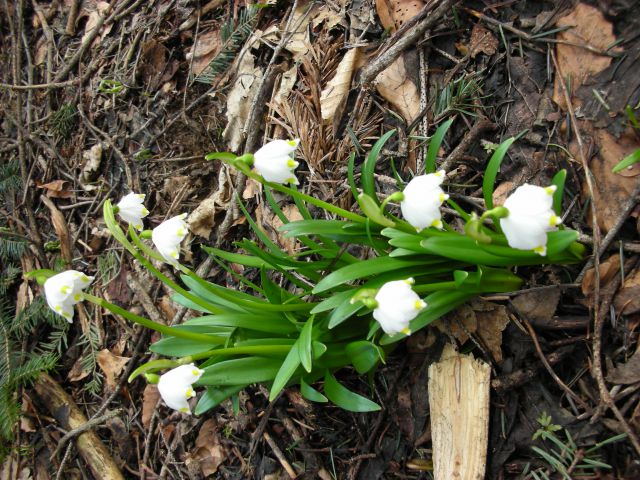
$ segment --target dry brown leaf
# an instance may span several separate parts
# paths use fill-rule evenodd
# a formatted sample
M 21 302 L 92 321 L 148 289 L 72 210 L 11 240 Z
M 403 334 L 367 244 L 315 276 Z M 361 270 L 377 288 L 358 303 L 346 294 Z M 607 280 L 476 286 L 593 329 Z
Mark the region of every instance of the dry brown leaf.
M 101 163 L 103 151 L 103 146 L 99 143 L 84 151 L 83 150 L 82 158 L 83 168 L 79 179 L 80 183 L 85 190 L 90 191 L 98 189 L 99 187 L 95 185 L 89 185 L 90 182 L 94 181 L 98 173 Z
M 376 87 L 381 96 L 391 103 L 403 117 L 407 123 L 410 123 L 416 118 L 420 111 L 420 97 L 417 89 L 414 83 L 408 78 L 403 58 L 401 56 L 386 69 L 377 76 L 375 81 Z
M 631 314 L 640 311 L 640 270 L 635 270 L 634 274 L 626 278 L 622 287 L 615 296 L 614 305 L 618 314 Z
M 475 24 L 472 30 L 469 47 L 471 58 L 475 58 L 477 54 L 482 52 L 487 55 L 492 55 L 496 53 L 498 46 L 498 41 L 494 35 L 490 31 L 479 24 Z
M 598 154 L 589 162 L 594 180 L 594 201 L 597 206 L 597 216 L 600 227 L 604 233 L 608 232 L 617 222 L 638 181 L 635 177 L 628 177 L 618 174 L 612 173 L 612 168 L 627 154 L 634 150 L 635 143 L 616 138 L 604 129 L 600 129 L 594 132 L 594 138 L 598 147 Z M 579 159 L 577 142 L 573 141 L 569 148 L 574 157 Z M 583 186 L 585 196 L 588 196 L 586 181 Z
M 394 31 L 399 28 L 405 23 L 419 13 L 426 4 L 421 0 L 376 0 L 376 10 L 381 23 L 386 30 Z
M 96 27 L 101 17 L 107 14 L 111 7 L 109 3 L 105 1 L 99 1 L 95 3 L 93 10 L 92 8 L 88 13 L 88 19 L 85 25 L 85 32 L 80 43 L 84 43 L 85 41 Z M 95 39 L 93 45 L 95 45 L 111 31 L 112 24 L 108 24 L 102 26 L 102 31 Z
M 357 47 L 348 50 L 340 62 L 338 66 L 335 74 L 321 93 L 320 101 L 322 118 L 324 123 L 329 124 L 332 122 L 337 110 L 344 101 L 349 91 L 354 68 L 357 62 L 359 49 Z
M 63 214 L 60 211 L 50 199 L 43 195 L 40 198 L 50 211 L 52 223 L 57 236 L 60 242 L 60 248 L 62 257 L 67 264 L 71 264 L 73 256 L 72 255 L 72 247 L 71 238 L 66 221 Z
M 74 193 L 67 189 L 70 185 L 68 181 L 64 180 L 55 180 L 44 184 L 40 184 L 36 182 L 37 189 L 38 188 L 46 189 L 46 193 L 47 197 L 52 198 L 71 198 Z
M 114 390 L 117 386 L 117 379 L 125 365 L 129 362 L 130 358 L 128 357 L 123 357 L 115 355 L 107 349 L 104 349 L 97 353 L 97 362 L 101 370 L 104 371 L 106 383 L 109 389 Z
M 622 363 L 609 371 L 606 377 L 607 381 L 616 384 L 632 384 L 640 381 L 640 351 L 636 350 L 636 352 L 628 359 L 626 363 Z
M 311 48 L 309 36 L 309 24 L 314 14 L 314 10 L 317 9 L 317 6 L 308 7 L 309 1 L 304 0 L 299 2 L 291 20 L 291 35 L 289 40 L 285 45 L 285 49 L 292 53 L 294 60 L 298 60 L 306 55 Z M 284 32 L 287 20 L 286 16 L 282 28 Z M 308 12 L 309 8 L 314 9 Z
M 148 430 L 150 425 L 151 419 L 156 408 L 158 402 L 160 398 L 160 394 L 158 390 L 157 385 L 153 384 L 147 384 L 143 392 L 143 399 L 141 419 L 144 428 Z
M 228 144 L 231 151 L 239 151 L 243 140 L 243 132 L 249 113 L 251 106 L 257 92 L 260 81 L 263 75 L 262 70 L 254 66 L 255 62 L 255 58 L 250 52 L 246 52 L 243 56 L 239 65 L 235 83 L 227 98 L 227 109 L 226 114 L 228 122 L 223 135 Z
M 216 420 L 212 419 L 208 419 L 202 424 L 195 443 L 195 448 L 190 452 L 189 457 L 198 463 L 204 477 L 208 477 L 215 474 L 219 466 L 227 459 L 227 454 L 218 437 Z
M 87 377 L 91 372 L 83 369 L 81 363 L 82 357 L 79 357 L 75 362 L 72 367 L 67 376 L 67 379 L 72 382 L 76 382 L 81 380 Z
M 274 102 L 278 104 L 283 105 L 287 100 L 289 94 L 293 88 L 296 82 L 298 73 L 297 75 L 298 70 L 297 65 L 295 65 L 282 74 L 279 86 L 277 91 L 273 98 Z
M 512 303 L 519 312 L 532 320 L 543 321 L 549 321 L 554 315 L 560 299 L 561 293 L 559 289 L 526 292 L 513 298 Z
M 192 66 L 192 73 L 197 76 L 205 70 L 216 55 L 220 52 L 222 45 L 220 34 L 220 32 L 217 28 L 216 30 L 204 33 L 198 36 L 194 51 L 193 44 L 189 49 L 185 56 L 188 62 L 193 59 Z
M 558 39 L 581 44 L 587 44 L 601 50 L 606 50 L 616 39 L 613 33 L 613 25 L 605 19 L 599 8 L 582 3 L 578 3 L 574 9 L 567 15 L 559 19 L 555 26 L 559 28 L 566 27 L 570 28 L 557 34 Z M 571 91 L 576 92 L 586 79 L 606 69 L 611 63 L 612 58 L 595 54 L 583 48 L 562 44 L 557 44 L 556 49 L 558 62 L 564 76 L 555 75 L 553 100 L 562 108 L 566 110 L 566 104 L 561 83 L 570 79 Z
M 212 198 L 207 198 L 201 202 L 195 210 L 191 213 L 187 219 L 187 223 L 190 231 L 195 234 L 207 239 L 208 239 L 214 224 L 214 217 L 217 210 L 216 201 Z
M 458 340 L 461 344 L 466 342 L 469 338 L 469 334 L 475 333 L 477 329 L 477 319 L 474 311 L 469 304 L 463 304 L 463 305 L 453 310 L 449 313 L 445 315 L 438 321 L 433 324 L 442 332 L 450 334 Z
M 599 280 L 601 286 L 605 286 L 617 275 L 620 270 L 620 257 L 618 254 L 614 254 L 599 264 Z M 581 288 L 583 295 L 588 297 L 594 292 L 595 278 L 595 268 L 593 267 L 586 271 L 582 281 Z

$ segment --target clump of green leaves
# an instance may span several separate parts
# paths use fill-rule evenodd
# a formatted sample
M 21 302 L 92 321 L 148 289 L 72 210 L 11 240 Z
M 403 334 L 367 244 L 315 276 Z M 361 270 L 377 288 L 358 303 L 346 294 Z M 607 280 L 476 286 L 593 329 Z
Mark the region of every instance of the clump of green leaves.
M 524 472 L 525 478 L 532 478 L 536 480 L 549 480 L 552 472 L 561 475 L 563 479 L 570 480 L 585 477 L 591 478 L 602 469 L 611 470 L 611 466 L 603 461 L 598 452 L 603 446 L 623 440 L 627 434 L 617 435 L 596 444 L 588 448 L 578 446 L 568 431 L 559 425 L 553 424 L 551 416 L 544 411 L 537 420 L 541 427 L 533 435 L 532 440 L 542 439 L 544 443 L 544 449 L 533 445 L 531 449 L 548 464 L 550 468 L 540 468 L 530 472 Z M 557 432 L 564 432 L 563 439 Z
M 145 374 L 152 379 L 155 372 L 194 362 L 205 372 L 195 385 L 207 388 L 195 408 L 196 414 L 205 412 L 254 382 L 268 385 L 272 400 L 287 386 L 298 385 L 304 398 L 317 402 L 331 402 L 347 410 L 361 412 L 378 410 L 379 404 L 345 387 L 335 375 L 341 368 L 351 367 L 360 374 L 371 373 L 406 335 L 402 333 L 387 335 L 372 317 L 375 302 L 358 301 L 365 292 L 374 292 L 388 282 L 413 278 L 413 290 L 428 304 L 409 325 L 414 333 L 471 298 L 490 292 L 504 292 L 518 289 L 523 281 L 511 271 L 515 266 L 578 262 L 584 254 L 584 247 L 576 242 L 577 232 L 564 228 L 548 233 L 547 256 L 511 248 L 496 223 L 483 222 L 485 217 L 466 211 L 450 199 L 446 201 L 470 227 L 465 234 L 444 223 L 444 229 L 428 228 L 419 231 L 395 215 L 389 201 L 378 201 L 374 173 L 383 148 L 395 132 L 391 131 L 378 140 L 362 163 L 359 185 L 355 182 L 356 158 L 354 153 L 348 160 L 348 181 L 361 212 L 344 209 L 301 192 L 295 188 L 266 181 L 248 166 L 253 156 L 213 152 L 206 159 L 222 161 L 242 171 L 247 176 L 263 184 L 267 203 L 283 224 L 280 231 L 300 246 L 293 255 L 284 250 L 264 233 L 241 201 L 239 205 L 257 239 L 236 241 L 237 252 L 202 246 L 223 269 L 242 283 L 245 291 L 223 287 L 202 278 L 185 266 L 177 263 L 181 283 L 175 282 L 155 267 L 150 259 L 164 261 L 131 226 L 125 233 L 116 220 L 111 202 L 104 203 L 104 220 L 111 233 L 145 268 L 175 291 L 174 301 L 203 314 L 173 328 L 156 324 L 96 297 L 84 294 L 88 299 L 132 321 L 160 331 L 164 337 L 149 348 L 166 358 L 141 365 L 129 379 Z M 492 209 L 492 195 L 499 166 L 514 138 L 500 144 L 489 161 L 483 187 L 487 208 Z M 425 162 L 426 173 L 436 172 L 436 154 L 451 121 L 447 121 L 432 137 Z M 290 223 L 274 192 L 291 197 L 303 219 Z M 230 264 L 239 264 L 256 272 L 257 281 L 236 274 Z M 559 209 L 565 175 L 556 175 L 554 201 Z M 319 219 L 311 216 L 310 205 L 323 212 Z M 322 379 L 322 389 L 312 386 Z

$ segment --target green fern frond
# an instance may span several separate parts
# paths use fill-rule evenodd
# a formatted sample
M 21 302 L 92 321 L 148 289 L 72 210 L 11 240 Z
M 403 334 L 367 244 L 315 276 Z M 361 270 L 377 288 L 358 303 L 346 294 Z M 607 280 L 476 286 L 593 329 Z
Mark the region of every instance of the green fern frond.
M 11 236 L 14 235 L 7 227 L 0 227 L 0 259 L 6 262 L 9 261 L 18 261 L 28 249 L 28 241 L 17 236 Z
M 52 115 L 49 122 L 51 129 L 57 137 L 64 140 L 68 140 L 76 127 L 78 119 L 78 113 L 77 108 L 73 103 L 68 103 L 61 106 L 59 110 Z
M 12 160 L 0 166 L 0 195 L 4 195 L 16 192 L 22 188 L 22 180 L 20 176 L 20 168 L 17 160 Z
M 214 57 L 205 70 L 194 78 L 194 81 L 199 83 L 212 84 L 215 77 L 224 72 L 231 64 L 242 47 L 253 31 L 257 20 L 258 14 L 263 5 L 253 4 L 240 11 L 238 18 L 235 22 L 231 19 L 222 26 L 220 34 L 223 44 L 218 54 Z

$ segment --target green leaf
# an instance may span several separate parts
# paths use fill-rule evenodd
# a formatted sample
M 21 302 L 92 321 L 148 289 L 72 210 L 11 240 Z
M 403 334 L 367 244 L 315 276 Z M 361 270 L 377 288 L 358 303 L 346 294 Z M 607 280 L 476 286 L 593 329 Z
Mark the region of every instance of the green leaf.
M 615 166 L 612 170 L 613 173 L 617 173 L 639 162 L 640 162 L 640 147 L 626 157 Z
M 320 293 L 350 281 L 395 270 L 404 269 L 418 265 L 416 261 L 412 259 L 410 260 L 398 258 L 391 258 L 387 256 L 383 256 L 363 261 L 359 263 L 346 266 L 330 274 L 320 281 L 313 290 L 314 295 Z
M 376 223 L 385 227 L 391 227 L 395 226 L 395 223 L 384 215 L 379 208 L 378 202 L 368 195 L 363 193 L 358 196 L 357 199 L 359 205 L 366 217 L 370 219 Z
M 382 136 L 373 146 L 363 166 L 361 177 L 361 181 L 363 192 L 370 197 L 374 199 L 376 198 L 375 191 L 375 179 L 374 181 L 375 166 L 382 149 L 391 136 L 397 131 L 391 130 Z
M 314 317 L 312 315 L 306 322 L 301 331 L 297 344 L 300 361 L 307 372 L 311 372 L 312 368 L 312 344 L 313 322 Z
M 360 302 L 351 303 L 350 298 L 345 301 L 332 311 L 329 317 L 329 321 L 328 328 L 332 329 L 334 328 L 349 318 L 363 308 L 365 306 Z
M 557 216 L 561 216 L 562 210 L 562 201 L 564 192 L 564 188 L 567 174 L 567 172 L 564 168 L 556 173 L 551 182 L 551 184 L 557 186 L 556 190 L 553 195 L 553 209 Z
M 211 256 L 218 257 L 229 262 L 250 267 L 259 268 L 268 265 L 263 259 L 253 256 L 229 252 L 215 248 L 205 246 L 201 244 L 201 248 Z
M 434 173 L 436 170 L 436 158 L 442 142 L 448 130 L 451 126 L 455 118 L 452 118 L 440 125 L 429 141 L 429 145 L 425 162 L 425 174 Z
M 348 168 L 347 172 L 348 176 L 347 177 L 348 181 L 352 194 L 353 198 L 357 198 L 358 194 L 358 190 L 355 181 L 355 176 L 354 172 L 355 168 L 355 152 L 352 152 L 348 159 Z
M 234 359 L 223 361 L 207 367 L 202 377 L 198 380 L 197 385 L 227 386 L 230 385 L 247 385 L 255 383 L 269 382 L 273 380 L 278 372 L 282 363 L 281 359 L 276 359 L 264 357 L 252 357 Z
M 282 225 L 278 230 L 286 233 L 285 237 L 289 238 L 303 235 L 336 236 L 342 236 L 340 237 L 363 235 L 366 230 L 358 224 L 340 220 L 301 220 Z M 351 230 L 346 229 L 347 226 L 359 227 Z
M 328 370 L 325 375 L 324 391 L 327 398 L 338 406 L 346 410 L 354 412 L 368 412 L 381 410 L 381 408 L 378 404 L 364 397 L 349 390 L 338 382 Z
M 269 401 L 273 401 L 289 381 L 300 365 L 300 359 L 298 346 L 301 340 L 299 339 L 292 347 L 280 367 L 274 379 L 269 396 Z
M 164 356 L 175 357 L 181 357 L 203 352 L 209 351 L 213 348 L 212 343 L 200 342 L 190 339 L 181 338 L 166 336 L 156 342 L 149 347 L 149 350 Z M 179 325 L 174 327 L 174 329 L 187 331 L 214 335 L 225 338 L 229 336 L 233 329 L 226 327 L 200 326 L 185 325 Z
M 302 396 L 306 399 L 315 402 L 324 403 L 329 402 L 327 398 L 315 389 L 305 382 L 304 378 L 300 378 L 300 388 Z
M 184 323 L 184 325 L 195 325 L 218 326 L 238 328 L 242 328 L 262 332 L 287 335 L 295 332 L 297 328 L 285 318 L 281 316 L 264 312 L 260 314 L 256 313 L 238 313 L 214 315 L 206 315 L 192 319 Z
M 357 372 L 363 374 L 368 372 L 377 365 L 379 361 L 384 361 L 384 352 L 376 345 L 368 341 L 356 341 L 348 344 L 345 350 Z
M 488 210 L 493 208 L 493 201 L 492 197 L 495 185 L 495 182 L 502 162 L 510 146 L 516 139 L 512 137 L 501 143 L 491 157 L 486 168 L 483 181 L 483 191 L 486 207 Z
M 240 392 L 245 387 L 241 385 L 239 386 L 218 387 L 214 387 L 210 386 L 206 388 L 205 392 L 199 400 L 195 408 L 195 415 L 200 415 L 217 406 L 231 396 Z
M 205 160 L 211 161 L 212 160 L 221 160 L 227 163 L 232 163 L 237 157 L 236 155 L 228 152 L 214 152 L 210 153 L 205 156 Z

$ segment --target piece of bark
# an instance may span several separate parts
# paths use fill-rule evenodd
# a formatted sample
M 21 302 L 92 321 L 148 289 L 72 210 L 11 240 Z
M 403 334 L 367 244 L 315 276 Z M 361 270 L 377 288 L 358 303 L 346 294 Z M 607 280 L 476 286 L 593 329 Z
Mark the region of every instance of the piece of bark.
M 481 480 L 485 478 L 486 458 L 488 439 L 490 371 L 489 365 L 468 355 L 461 355 L 450 346 L 444 348 L 440 362 L 433 364 L 429 367 L 429 380 L 428 384 L 433 448 L 434 479 L 439 480 Z
M 42 374 L 34 386 L 40 400 L 49 410 L 61 427 L 69 431 L 84 425 L 87 421 L 86 417 L 68 394 L 64 391 L 60 385 L 47 374 Z M 88 466 L 92 473 L 94 478 L 98 480 L 124 480 L 124 477 L 105 446 L 94 431 L 89 430 L 79 435 L 76 439 L 76 446 L 81 456 Z

